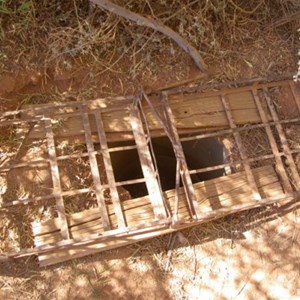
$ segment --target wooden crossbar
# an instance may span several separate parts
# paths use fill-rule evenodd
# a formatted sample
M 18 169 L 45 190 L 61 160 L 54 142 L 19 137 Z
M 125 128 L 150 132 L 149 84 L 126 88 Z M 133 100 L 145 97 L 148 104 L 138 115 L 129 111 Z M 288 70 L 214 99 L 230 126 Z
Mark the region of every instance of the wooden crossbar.
M 138 109 L 136 106 L 132 106 L 130 113 L 130 117 L 133 133 L 137 147 L 139 157 L 141 164 L 143 174 L 146 179 L 146 184 L 149 196 L 153 207 L 153 211 L 155 215 L 158 219 L 163 219 L 167 217 L 166 211 L 164 205 L 163 197 L 160 190 L 156 176 L 150 152 L 148 147 L 145 133 L 143 127 Z
M 162 93 L 162 99 L 163 107 L 166 119 L 167 128 L 169 129 L 170 134 L 172 138 L 171 142 L 172 142 L 176 158 L 178 162 L 178 168 L 177 172 L 179 172 L 181 176 L 182 183 L 187 196 L 187 200 L 194 218 L 197 220 L 200 214 L 200 210 L 198 204 L 190 174 L 188 168 L 180 139 L 177 130 L 175 123 L 174 117 L 170 106 L 168 102 L 168 97 L 166 93 Z M 178 190 L 178 186 L 179 182 L 177 177 L 176 184 L 176 190 Z
M 279 136 L 282 146 L 284 152 L 287 159 L 288 164 L 291 170 L 292 175 L 294 178 L 296 187 L 300 190 L 300 177 L 294 160 L 291 154 L 291 151 L 284 131 L 283 126 L 279 123 L 275 125 L 275 126 L 278 132 Z M 263 88 L 264 94 L 264 96 L 266 100 L 273 119 L 274 121 L 278 122 L 279 118 L 271 99 L 269 95 L 269 92 L 267 88 Z
M 276 169 L 278 172 L 282 180 L 283 185 L 286 192 L 291 193 L 293 190 L 288 177 L 281 158 L 279 150 L 272 132 L 271 126 L 268 123 L 268 119 L 258 96 L 258 92 L 256 88 L 252 87 L 252 92 L 253 98 L 257 107 L 261 120 L 266 126 L 265 125 L 265 129 L 269 142 L 270 146 L 275 157 L 276 165 Z
M 86 109 L 82 108 L 82 118 L 84 129 L 86 141 L 87 149 L 89 155 L 89 159 L 91 171 L 94 183 L 94 187 L 97 201 L 102 217 L 103 226 L 105 230 L 110 230 L 111 228 L 107 210 L 104 197 L 100 175 L 98 167 L 97 160 L 96 156 L 94 152 L 94 147 L 92 139 L 91 129 L 90 126 L 88 112 L 87 114 Z
M 233 131 L 233 135 L 239 150 L 242 160 L 245 160 L 243 164 L 250 187 L 251 186 L 253 194 L 253 198 L 257 201 L 262 199 L 259 192 L 249 163 L 247 162 L 246 161 L 248 158 L 239 132 L 237 131 Z M 220 96 L 225 110 L 228 121 L 229 124 L 232 129 L 236 129 L 237 127 L 233 118 L 230 107 L 225 95 L 223 94 Z
M 280 120 L 280 115 L 273 105 L 273 96 L 270 92 L 271 87 L 292 89 L 296 108 L 300 109 L 299 88 L 289 82 L 250 86 L 239 89 L 230 89 L 199 94 L 170 95 L 166 91 L 150 98 L 143 91 L 139 96 L 123 99 L 122 103 L 116 100 L 106 99 L 59 105 L 48 105 L 15 112 L 0 114 L 0 126 L 12 126 L 27 142 L 31 141 L 33 148 L 45 139 L 47 148 L 43 144 L 38 157 L 32 157 L 31 152 L 18 154 L 17 158 L 10 157 L 1 162 L 0 172 L 4 173 L 18 169 L 18 173 L 27 172 L 27 167 L 49 169 L 52 180 L 52 193 L 36 197 L 30 196 L 9 201 L 5 201 L 0 207 L 3 214 L 14 206 L 36 204 L 46 200 L 51 204 L 56 204 L 58 217 L 50 219 L 42 214 L 40 216 L 41 221 L 31 224 L 35 248 L 22 249 L 17 252 L 5 254 L 6 258 L 14 258 L 37 254 L 41 265 L 48 265 L 93 253 L 118 247 L 191 226 L 238 211 L 251 208 L 294 199 L 300 195 L 300 175 L 294 157 L 300 150 L 289 143 L 284 124 L 300 124 L 300 118 Z M 211 166 L 188 168 L 186 154 L 183 150 L 182 142 L 215 137 L 219 137 L 230 134 L 237 146 L 240 158 L 229 162 Z M 153 138 L 163 134 L 170 140 L 175 156 L 173 168 L 176 160 L 176 172 L 174 178 L 175 189 L 163 191 L 160 182 L 160 160 L 165 156 L 158 153 Z M 60 162 L 71 159 L 76 159 L 76 163 L 80 163 L 83 157 L 88 158 L 90 171 L 87 176 L 88 186 L 76 189 L 63 190 L 61 181 L 66 179 L 60 173 Z M 138 154 L 138 164 L 142 169 L 143 178 L 116 181 L 111 158 L 111 152 L 124 152 L 128 150 Z M 263 128 L 265 136 L 269 143 L 266 154 L 248 156 L 240 133 L 257 128 Z M 76 212 L 67 214 L 64 203 L 65 197 L 89 197 L 94 191 L 98 206 L 81 211 L 81 205 Z M 192 182 L 191 175 L 221 169 L 243 163 L 244 171 L 196 183 Z M 147 194 L 139 198 L 127 199 L 127 192 L 123 199 L 121 191 L 131 184 L 146 184 Z M 70 148 L 61 150 L 59 137 L 72 136 L 70 142 L 82 142 L 87 146 L 68 154 Z M 54 130 L 54 121 L 58 122 L 63 119 L 63 126 Z M 32 124 L 31 136 L 24 134 L 28 127 Z M 109 144 L 117 139 L 124 146 Z M 261 167 L 254 168 L 252 162 L 260 162 Z M 195 136 L 178 136 L 182 133 L 191 133 Z M 82 137 L 79 141 L 74 138 L 77 134 Z M 273 134 L 278 131 L 278 140 Z M 43 183 L 49 187 L 48 181 Z M 109 191 L 109 199 L 105 198 Z
M 50 119 L 44 119 L 45 125 L 46 135 L 48 146 L 48 153 L 49 157 L 51 174 L 53 185 L 53 197 L 55 198 L 56 202 L 57 211 L 60 222 L 60 226 L 61 234 L 63 239 L 70 239 L 70 236 L 68 228 L 68 224 L 65 211 L 64 202 L 62 195 L 62 191 L 61 186 L 58 166 L 56 156 L 55 144 L 51 121 Z
M 106 137 L 103 124 L 101 113 L 100 111 L 97 111 L 93 114 L 95 115 L 97 130 L 101 147 L 101 150 L 108 182 L 110 189 L 110 193 L 111 197 L 114 207 L 115 212 L 117 217 L 118 223 L 119 228 L 125 228 L 126 226 L 126 222 L 122 208 L 117 189 L 114 175 L 110 156 Z

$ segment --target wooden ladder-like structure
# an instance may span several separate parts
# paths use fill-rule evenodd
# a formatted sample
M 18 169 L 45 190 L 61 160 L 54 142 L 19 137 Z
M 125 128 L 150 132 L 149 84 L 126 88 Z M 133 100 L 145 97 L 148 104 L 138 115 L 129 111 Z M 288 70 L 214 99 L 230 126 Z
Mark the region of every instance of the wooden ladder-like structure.
M 51 193 L 3 202 L 0 210 L 8 211 L 18 205 L 25 206 L 52 201 L 56 204 L 57 218 L 33 224 L 32 229 L 35 242 L 34 247 L 2 255 L 6 260 L 31 255 L 38 255 L 41 265 L 48 265 L 69 259 L 117 247 L 192 226 L 227 214 L 284 200 L 289 201 L 296 198 L 300 191 L 300 182 L 299 169 L 294 158 L 300 151 L 289 144 L 284 126 L 299 124 L 300 117 L 282 119 L 274 106 L 272 92 L 275 88 L 288 90 L 300 115 L 300 98 L 291 82 L 283 82 L 245 87 L 238 89 L 225 89 L 198 97 L 203 98 L 203 103 L 195 96 L 182 95 L 182 103 L 186 101 L 200 110 L 207 97 L 209 105 L 203 108 L 203 117 L 207 112 L 218 121 L 222 115 L 223 128 L 205 127 L 206 132 L 202 133 L 197 120 L 193 131 L 188 124 L 184 132 L 195 132 L 195 134 L 181 136 L 182 130 L 178 124 L 179 117 L 182 113 L 174 100 L 175 96 L 163 91 L 155 101 L 142 91 L 138 96 L 115 100 L 112 104 L 106 99 L 57 105 L 41 106 L 0 114 L 0 127 L 5 128 L 27 130 L 23 142 L 29 138 L 44 142 L 46 150 L 44 157 L 27 161 L 9 161 L 0 164 L 0 173 L 3 174 L 40 165 L 47 165 L 52 182 Z M 211 137 L 220 137 L 224 135 L 231 135 L 237 147 L 240 159 L 215 166 L 189 170 L 182 144 L 189 141 L 195 141 Z M 152 143 L 153 133 L 159 129 L 159 135 L 166 135 L 172 144 L 177 163 L 175 189 L 163 193 Z M 93 183 L 91 187 L 71 190 L 63 190 L 61 182 L 60 162 L 75 158 L 87 158 Z M 125 152 L 131 150 L 137 151 L 143 177 L 117 182 L 111 158 L 111 153 L 121 151 Z M 56 125 L 60 120 L 66 121 L 64 134 L 74 121 L 77 128 L 77 135 L 84 137 L 86 151 L 59 156 L 57 149 L 57 143 L 62 137 Z M 270 148 L 270 153 L 249 158 L 241 135 L 244 131 L 263 129 Z M 92 192 L 95 196 L 98 207 L 72 215 L 66 214 L 65 197 L 84 195 Z M 231 167 L 242 164 L 244 171 L 205 182 L 193 184 L 191 175 Z M 122 202 L 118 190 L 120 186 L 144 183 L 147 189 L 147 196 Z M 241 110 L 239 99 L 248 101 L 246 105 L 251 111 L 251 121 L 245 113 L 245 124 L 241 123 L 236 111 Z M 112 147 L 110 143 L 114 134 L 124 137 L 128 136 L 134 143 L 130 145 Z M 271 160 L 273 163 L 260 168 L 253 168 L 252 163 Z M 98 156 L 103 159 L 104 169 L 99 169 Z M 111 203 L 106 203 L 105 190 L 110 196 Z M 211 208 L 214 200 L 220 208 L 215 210 Z M 106 182 L 102 181 L 104 171 Z M 189 111 L 185 106 L 184 115 Z M 278 138 L 273 135 L 276 130 Z

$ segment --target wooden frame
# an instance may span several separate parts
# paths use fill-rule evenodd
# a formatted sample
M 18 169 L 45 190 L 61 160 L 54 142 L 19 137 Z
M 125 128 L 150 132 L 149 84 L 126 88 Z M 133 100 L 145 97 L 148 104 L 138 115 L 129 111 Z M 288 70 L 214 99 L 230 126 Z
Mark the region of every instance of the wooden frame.
M 45 140 L 47 147 L 45 158 L 28 161 L 10 161 L 0 164 L 0 174 L 4 175 L 14 170 L 44 165 L 49 169 L 52 181 L 52 189 L 51 194 L 35 197 L 21 198 L 3 203 L 0 209 L 8 211 L 18 205 L 28 205 L 48 201 L 55 203 L 59 218 L 39 224 L 32 229 L 36 243 L 35 247 L 4 255 L 9 259 L 38 254 L 41 265 L 47 265 L 124 245 L 155 236 L 196 225 L 234 212 L 282 201 L 295 199 L 300 191 L 299 171 L 293 157 L 300 150 L 289 146 L 284 126 L 300 123 L 300 118 L 280 119 L 274 106 L 272 96 L 268 91 L 272 88 L 289 88 L 294 98 L 295 108 L 300 110 L 299 100 L 292 82 L 285 81 L 233 89 L 224 89 L 207 93 L 176 95 L 170 95 L 166 92 L 162 92 L 159 97 L 150 97 L 143 92 L 140 95 L 116 100 L 106 99 L 59 105 L 44 105 L 21 110 L 0 114 L 0 127 L 5 126 L 22 129 L 24 124 L 31 124 L 29 131 L 23 133 L 28 141 Z M 240 155 L 240 159 L 205 168 L 188 169 L 181 142 L 221 136 L 230 134 L 235 141 Z M 151 139 L 161 135 L 167 136 L 172 144 L 177 162 L 175 189 L 167 192 L 161 190 L 160 180 L 152 147 Z M 59 162 L 69 159 L 88 158 L 94 186 L 66 191 L 61 188 Z M 129 150 L 137 150 L 143 174 L 143 178 L 116 181 L 109 153 Z M 83 218 L 80 224 L 84 224 L 87 216 L 91 221 L 86 221 L 93 230 L 91 234 L 84 233 L 85 229 L 73 224 L 72 215 L 65 214 L 64 197 L 87 194 L 94 191 L 98 205 L 97 210 L 82 212 Z M 76 127 L 86 146 L 87 151 L 58 156 L 56 142 L 63 137 L 53 124 L 65 117 L 64 137 L 69 139 L 75 131 L 66 132 L 75 118 L 81 125 Z M 271 153 L 248 158 L 241 139 L 241 132 L 263 128 L 270 145 Z M 234 166 L 241 163 L 246 171 L 205 182 L 206 190 L 201 183 L 192 184 L 191 175 Z M 148 196 L 121 203 L 117 188 L 125 184 L 146 183 Z M 120 140 L 134 139 L 136 145 L 115 146 L 108 144 L 116 138 Z M 260 169 L 253 168 L 252 163 L 272 160 L 272 164 Z M 209 125 L 207 115 L 212 115 L 215 120 L 221 120 L 218 127 Z M 105 189 L 109 189 L 112 203 L 107 205 L 103 195 Z M 102 156 L 105 170 L 98 170 L 97 154 Z M 207 123 L 197 122 L 192 113 L 200 114 Z M 218 194 L 218 189 L 223 191 L 229 182 L 233 187 L 222 194 Z M 102 182 L 100 171 L 106 173 L 107 182 Z M 220 206 L 216 209 L 211 209 L 211 201 Z M 274 130 L 278 131 L 279 141 L 274 138 Z M 93 245 L 84 251 L 79 246 Z M 183 132 L 189 132 L 192 136 L 180 136 Z M 54 228 L 47 233 L 48 222 Z M 99 151 L 94 144 L 99 142 L 100 146 Z M 116 120 L 115 124 L 119 128 L 113 128 L 112 123 Z M 117 135 L 111 139 L 112 133 Z M 289 176 L 289 170 L 294 182 Z M 180 188 L 180 178 L 183 185 Z M 272 165 L 276 167 L 276 174 Z

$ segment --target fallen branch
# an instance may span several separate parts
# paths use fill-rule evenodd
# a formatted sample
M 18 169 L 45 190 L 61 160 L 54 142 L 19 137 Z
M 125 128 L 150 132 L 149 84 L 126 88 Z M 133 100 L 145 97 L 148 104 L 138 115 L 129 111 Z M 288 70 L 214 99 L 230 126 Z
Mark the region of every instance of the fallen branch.
M 107 0 L 89 0 L 92 2 L 102 8 L 122 17 L 135 22 L 139 25 L 148 27 L 160 32 L 174 40 L 180 47 L 190 55 L 199 69 L 204 72 L 208 69 L 198 51 L 176 32 L 158 21 L 151 18 L 146 18 L 140 15 L 113 3 Z

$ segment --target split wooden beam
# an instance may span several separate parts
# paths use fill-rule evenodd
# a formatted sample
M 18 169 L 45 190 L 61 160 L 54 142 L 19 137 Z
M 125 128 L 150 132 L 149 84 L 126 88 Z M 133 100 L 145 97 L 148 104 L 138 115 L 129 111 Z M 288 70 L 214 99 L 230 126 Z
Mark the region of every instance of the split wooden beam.
M 167 93 L 163 92 L 162 94 L 161 103 L 160 107 L 162 111 L 160 112 L 157 107 L 154 106 L 150 99 L 144 91 L 143 96 L 156 119 L 157 120 L 172 144 L 177 163 L 176 169 L 179 173 L 183 184 L 186 195 L 187 204 L 189 208 L 190 216 L 197 219 L 200 213 L 192 182 L 185 158 L 182 146 L 180 140 L 178 132 L 176 126 L 173 114 L 168 102 L 168 98 Z M 176 174 L 176 190 L 178 190 L 178 174 Z M 176 213 L 175 215 L 174 222 L 177 218 Z

